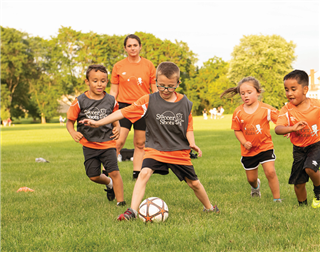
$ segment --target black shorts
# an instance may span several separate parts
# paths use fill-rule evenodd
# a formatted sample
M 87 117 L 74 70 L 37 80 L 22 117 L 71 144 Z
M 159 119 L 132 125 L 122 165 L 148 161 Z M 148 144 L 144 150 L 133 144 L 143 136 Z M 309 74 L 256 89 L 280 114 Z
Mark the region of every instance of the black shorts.
M 119 171 L 117 160 L 116 150 L 115 148 L 103 149 L 94 149 L 83 146 L 83 152 L 85 160 L 84 163 L 86 171 L 87 176 L 90 177 L 95 177 L 100 175 L 101 173 L 101 165 L 102 163 L 105 169 L 108 173 L 109 173 L 113 171 Z
M 159 174 L 163 175 L 167 175 L 169 172 L 169 168 L 171 169 L 174 174 L 178 177 L 180 181 L 185 181 L 185 177 L 191 180 L 198 180 L 197 176 L 195 173 L 194 167 L 191 165 L 186 165 L 170 164 L 161 162 L 154 159 L 148 158 L 147 158 L 143 160 L 142 169 L 147 167 L 155 171 L 153 172 Z
M 129 120 L 125 118 L 119 120 L 120 124 L 120 126 L 126 128 L 130 131 L 131 129 L 132 123 L 135 130 L 140 130 L 145 131 L 146 129 L 146 125 L 144 117 L 142 118 L 134 123 L 133 123 Z M 124 103 L 118 102 L 119 104 L 119 109 L 121 109 L 131 105 L 131 104 Z
M 320 142 L 318 142 L 305 147 L 303 147 L 293 146 L 293 159 L 294 159 L 289 180 L 289 184 L 303 184 L 309 181 L 309 177 L 305 170 L 306 168 L 310 168 L 316 172 L 319 170 L 320 160 Z
M 252 170 L 256 169 L 259 165 L 260 164 L 262 164 L 266 162 L 275 161 L 276 157 L 274 153 L 274 149 L 270 150 L 264 151 L 254 156 L 250 157 L 241 157 L 241 160 L 240 160 L 245 170 Z

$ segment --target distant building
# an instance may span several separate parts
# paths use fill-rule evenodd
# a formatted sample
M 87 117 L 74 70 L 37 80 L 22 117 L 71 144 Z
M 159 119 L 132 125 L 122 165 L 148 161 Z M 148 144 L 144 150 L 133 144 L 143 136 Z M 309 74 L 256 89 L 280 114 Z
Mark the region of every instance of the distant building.
M 317 73 L 313 70 L 315 69 L 311 69 L 310 71 L 309 80 L 309 90 L 307 94 L 307 97 L 313 98 L 320 99 L 320 76 L 317 78 L 318 80 L 317 84 L 315 84 L 315 73 Z

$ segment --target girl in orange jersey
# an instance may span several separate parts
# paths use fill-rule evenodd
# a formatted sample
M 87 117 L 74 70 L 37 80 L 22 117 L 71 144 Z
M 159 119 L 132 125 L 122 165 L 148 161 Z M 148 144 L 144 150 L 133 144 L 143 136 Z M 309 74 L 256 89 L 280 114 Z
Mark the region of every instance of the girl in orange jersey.
M 271 138 L 269 122 L 272 121 L 276 123 L 278 116 L 278 110 L 258 100 L 262 90 L 261 86 L 258 80 L 253 77 L 246 77 L 239 82 L 237 87 L 227 89 L 220 97 L 222 97 L 230 92 L 231 95 L 240 94 L 241 98 L 244 103 L 235 109 L 232 120 L 232 128 L 241 145 L 241 162 L 246 172 L 247 179 L 251 187 L 251 197 L 261 197 L 261 183 L 258 177 L 258 167 L 261 163 L 267 179 L 275 202 L 281 202 L 279 184 L 275 169 L 274 162 L 276 158 L 273 148 L 273 143 Z
M 192 122 L 192 102 L 188 100 L 186 96 L 176 93 L 175 89 L 179 86 L 180 71 L 177 65 L 171 62 L 163 62 L 158 66 L 156 74 L 157 78 L 157 85 L 159 92 L 144 96 L 130 106 L 117 111 L 105 118 L 98 121 L 85 119 L 80 123 L 93 127 L 98 127 L 110 122 L 126 118 L 133 122 L 144 116 L 147 125 L 145 154 L 141 171 L 135 184 L 132 196 L 131 207 L 126 210 L 123 214 L 119 215 L 118 220 L 129 220 L 137 218 L 139 206 L 144 196 L 147 183 L 154 172 L 163 175 L 169 174 L 169 167 L 180 181 L 185 181 L 195 194 L 204 207 L 203 211 L 213 213 L 219 213 L 218 207 L 212 205 L 203 186 L 198 178 L 196 174 L 190 158 L 190 149 L 196 150 L 201 158 L 202 153 L 200 149 L 195 143 Z

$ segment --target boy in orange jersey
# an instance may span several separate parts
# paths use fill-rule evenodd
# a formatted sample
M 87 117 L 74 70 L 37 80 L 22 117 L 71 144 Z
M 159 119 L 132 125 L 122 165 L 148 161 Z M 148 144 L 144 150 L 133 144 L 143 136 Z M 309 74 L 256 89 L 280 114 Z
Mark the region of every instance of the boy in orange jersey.
M 114 200 L 116 196 L 118 206 L 123 206 L 126 204 L 123 198 L 123 184 L 117 163 L 116 150 L 116 140 L 119 136 L 120 126 L 118 120 L 111 124 L 106 124 L 98 129 L 91 129 L 78 122 L 85 118 L 89 118 L 93 120 L 100 120 L 118 109 L 118 105 L 114 97 L 108 94 L 104 91 L 108 81 L 108 74 L 106 68 L 101 65 L 90 65 L 87 70 L 85 83 L 89 86 L 89 90 L 77 97 L 70 107 L 67 114 L 67 129 L 74 140 L 83 145 L 84 163 L 87 175 L 93 182 L 106 185 L 107 197 L 109 201 Z M 109 176 L 108 178 L 105 174 L 101 174 L 101 162 L 106 170 Z M 77 131 L 74 130 L 74 125 L 77 120 Z
M 179 86 L 180 71 L 177 65 L 171 62 L 163 62 L 158 67 L 156 73 L 158 92 L 149 95 L 145 95 L 130 106 L 116 112 L 100 121 L 86 120 L 81 121 L 86 125 L 97 127 L 125 117 L 129 119 L 133 122 L 144 116 L 147 125 L 145 154 L 141 172 L 139 175 L 133 191 L 131 207 L 118 217 L 118 220 L 128 220 L 136 218 L 138 214 L 138 208 L 144 196 L 146 185 L 149 179 L 153 173 L 158 173 L 164 175 L 169 174 L 169 167 L 181 182 L 183 179 L 193 191 L 204 206 L 203 211 L 210 212 L 219 213 L 218 207 L 212 205 L 203 186 L 198 179 L 190 159 L 190 148 L 198 152 L 200 158 L 202 154 L 200 149 L 195 143 L 193 129 L 193 122 L 191 113 L 192 103 L 188 100 L 186 96 L 176 93 L 175 89 Z
M 281 110 L 279 116 L 275 130 L 276 134 L 281 135 L 290 134 L 290 139 L 293 145 L 293 157 L 294 159 L 289 180 L 289 184 L 294 184 L 294 188 L 300 206 L 303 205 L 307 205 L 307 192 L 305 186 L 309 179 L 310 178 L 314 186 L 314 196 L 312 206 L 314 208 L 320 208 L 320 174 L 319 170 L 320 158 L 320 135 L 319 131 L 320 127 L 320 101 L 316 99 L 308 98 L 306 96 L 308 89 L 309 78 L 306 72 L 299 70 L 295 70 L 284 76 L 284 84 L 286 95 L 289 101 Z

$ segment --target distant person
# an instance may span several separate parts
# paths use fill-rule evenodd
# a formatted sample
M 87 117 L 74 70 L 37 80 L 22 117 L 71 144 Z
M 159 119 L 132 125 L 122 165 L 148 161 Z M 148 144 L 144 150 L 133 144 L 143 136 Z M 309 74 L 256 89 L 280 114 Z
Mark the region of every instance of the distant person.
M 207 120 L 207 111 L 205 107 L 203 111 L 202 111 L 204 119 L 205 120 Z
M 243 104 L 236 108 L 233 114 L 232 121 L 232 128 L 234 131 L 236 137 L 241 145 L 241 161 L 242 165 L 245 170 L 248 182 L 251 186 L 251 197 L 261 197 L 261 182 L 258 176 L 258 168 L 261 163 L 266 177 L 273 196 L 273 201 L 281 203 L 279 183 L 274 164 L 276 157 L 274 153 L 274 146 L 271 138 L 269 122 L 271 121 L 276 122 L 278 117 L 278 110 L 265 103 L 259 101 L 258 98 L 262 91 L 259 81 L 253 77 L 246 77 L 239 82 L 237 87 L 227 89 L 220 97 L 222 97 L 230 92 L 231 95 L 240 94 Z
M 64 125 L 65 118 L 63 118 L 60 114 L 59 119 L 60 125 Z
M 219 119 L 223 118 L 224 116 L 223 117 L 224 110 L 222 106 L 221 105 L 218 109 L 218 114 L 217 114 Z
M 279 117 L 275 129 L 276 134 L 281 135 L 290 134 L 290 139 L 293 145 L 293 163 L 289 180 L 289 184 L 293 184 L 296 196 L 300 206 L 307 205 L 307 197 L 306 182 L 308 182 L 310 178 L 313 183 L 314 199 L 313 197 L 312 208 L 320 208 L 320 174 L 319 170 L 320 158 L 320 117 L 320 100 L 312 98 L 307 98 L 309 79 L 308 75 L 305 71 L 299 70 L 295 70 L 284 76 L 284 86 L 287 97 L 289 101 L 280 111 Z
M 154 92 L 156 92 L 155 68 L 152 62 L 144 58 L 139 55 L 142 47 L 140 38 L 137 35 L 131 34 L 124 39 L 124 48 L 128 57 L 120 61 L 115 64 L 112 71 L 110 95 L 114 96 L 117 100 L 119 104 L 119 109 L 129 106 L 141 97 L 147 94 L 150 94 L 150 89 Z M 133 142 L 134 146 L 133 165 L 133 179 L 136 180 L 140 172 L 144 155 L 145 137 L 146 126 L 144 117 L 133 124 L 134 132 Z M 120 152 L 124 145 L 132 125 L 129 119 L 124 118 L 120 120 L 121 130 L 119 139 L 117 141 L 117 150 L 118 160 L 121 161 Z
M 10 117 L 7 119 L 7 122 L 8 126 L 11 126 L 12 121 Z
M 120 126 L 118 120 L 110 124 L 106 124 L 99 128 L 94 130 L 87 127 L 80 123 L 81 120 L 90 118 L 95 121 L 100 120 L 118 109 L 118 105 L 114 97 L 108 94 L 104 91 L 108 81 L 108 73 L 106 69 L 103 65 L 90 65 L 86 72 L 86 79 L 85 81 L 89 88 L 89 90 L 79 96 L 74 100 L 69 109 L 67 115 L 67 122 L 66 127 L 73 139 L 83 145 L 83 152 L 85 160 L 84 165 L 85 165 L 86 173 L 90 180 L 96 183 L 106 185 L 107 197 L 109 201 L 117 199 L 117 205 L 122 206 L 126 204 L 123 195 L 123 184 L 117 163 L 116 148 L 116 141 L 119 137 Z M 107 176 L 101 172 L 101 163 L 110 177 Z M 74 125 L 77 121 L 77 131 L 74 130 Z
M 217 109 L 215 108 L 210 109 L 209 111 L 211 115 L 211 119 L 216 119 L 217 111 Z
M 144 96 L 130 106 L 115 112 L 109 116 L 97 122 L 92 120 L 84 119 L 81 123 L 89 126 L 96 127 L 102 126 L 110 123 L 125 117 L 134 122 L 144 116 L 147 126 L 147 135 L 145 154 L 142 169 L 134 187 L 132 196 L 131 207 L 118 217 L 118 220 L 128 220 L 138 218 L 138 208 L 144 196 L 147 183 L 154 172 L 163 175 L 169 174 L 169 167 L 181 182 L 184 180 L 193 191 L 204 207 L 203 211 L 215 213 L 219 213 L 217 206 L 212 205 L 203 186 L 198 179 L 191 161 L 190 154 L 190 149 L 196 150 L 201 158 L 202 153 L 200 149 L 195 143 L 193 130 L 192 109 L 192 104 L 185 95 L 178 94 L 174 91 L 179 85 L 180 71 L 177 65 L 171 62 L 162 62 L 157 69 L 157 83 L 159 92 Z M 154 115 L 159 115 L 159 117 L 154 117 Z

